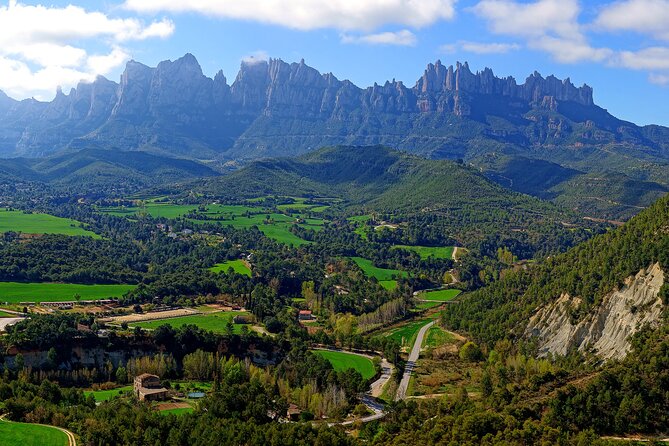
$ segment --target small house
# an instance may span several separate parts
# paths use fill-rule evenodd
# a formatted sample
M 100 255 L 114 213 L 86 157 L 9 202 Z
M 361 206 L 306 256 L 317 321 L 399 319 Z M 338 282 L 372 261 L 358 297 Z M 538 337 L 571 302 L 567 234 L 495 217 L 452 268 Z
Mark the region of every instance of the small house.
M 298 421 L 300 420 L 301 412 L 302 412 L 299 408 L 299 407 L 294 404 L 290 404 L 288 409 L 287 412 L 287 416 L 288 420 L 293 421 Z
M 158 376 L 146 373 L 136 376 L 134 382 L 134 393 L 140 401 L 159 401 L 167 399 L 168 390 L 160 385 L 160 380 Z
M 300 310 L 298 316 L 298 320 L 303 321 L 308 321 L 313 320 L 313 318 L 312 311 L 308 310 Z

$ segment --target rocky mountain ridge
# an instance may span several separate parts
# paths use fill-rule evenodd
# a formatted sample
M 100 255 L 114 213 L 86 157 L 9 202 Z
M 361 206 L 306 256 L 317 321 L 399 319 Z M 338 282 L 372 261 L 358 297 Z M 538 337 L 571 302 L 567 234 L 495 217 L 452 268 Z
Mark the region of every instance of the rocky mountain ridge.
M 169 135 L 186 143 L 193 154 L 223 155 L 235 148 L 238 138 L 253 137 L 255 121 L 289 118 L 299 120 L 318 119 L 326 133 L 319 130 L 305 132 L 341 144 L 355 132 L 335 127 L 337 122 L 344 123 L 370 115 L 451 113 L 456 116 L 472 115 L 472 105 L 460 95 L 465 94 L 500 96 L 536 106 L 568 101 L 585 106 L 593 106 L 592 89 L 586 85 L 577 88 L 567 79 L 562 81 L 552 76 L 544 78 L 535 72 L 520 86 L 512 77 L 497 78 L 489 68 L 473 74 L 466 63 L 446 68 L 440 61 L 428 65 L 423 76 L 410 88 L 395 80 L 363 89 L 348 81 L 340 81 L 332 73 L 322 74 L 302 62 L 289 64 L 279 59 L 243 64 L 234 82 L 230 86 L 221 71 L 212 79 L 205 76 L 193 54 L 188 54 L 174 61 L 164 61 L 152 68 L 135 61 L 128 62 L 119 84 L 99 76 L 93 83 L 81 83 L 65 95 L 60 89 L 52 102 L 41 102 L 31 99 L 18 102 L 0 94 L 0 155 L 43 156 L 59 149 L 89 145 L 126 150 L 153 147 L 170 151 L 180 144 L 169 141 Z M 267 150 L 267 154 L 281 154 L 280 147 Z M 289 150 L 305 151 L 303 142 Z M 232 150 L 232 157 L 245 155 Z M 332 136 L 332 130 L 340 131 Z
M 52 102 L 16 101 L 0 93 L 0 157 L 45 157 L 87 149 L 119 151 L 143 151 L 174 158 L 242 164 L 256 159 L 298 155 L 324 147 L 340 145 L 372 146 L 382 145 L 432 158 L 463 160 L 483 170 L 489 178 L 517 191 L 555 200 L 586 215 L 616 220 L 627 218 L 669 191 L 669 129 L 659 126 L 640 127 L 618 119 L 594 103 L 592 88 L 586 85 L 577 88 L 569 79 L 545 78 L 535 72 L 519 85 L 512 77 L 498 78 L 489 68 L 473 73 L 467 63 L 447 67 L 438 61 L 429 65 L 412 88 L 396 80 L 361 88 L 330 73 L 322 74 L 302 61 L 290 64 L 278 59 L 243 64 L 232 84 L 221 71 L 212 78 L 205 76 L 194 55 L 188 54 L 174 61 L 163 61 L 153 68 L 130 60 L 118 83 L 99 77 L 91 83 L 81 83 L 67 94 L 59 90 Z M 529 165 L 540 165 L 541 174 L 527 169 Z

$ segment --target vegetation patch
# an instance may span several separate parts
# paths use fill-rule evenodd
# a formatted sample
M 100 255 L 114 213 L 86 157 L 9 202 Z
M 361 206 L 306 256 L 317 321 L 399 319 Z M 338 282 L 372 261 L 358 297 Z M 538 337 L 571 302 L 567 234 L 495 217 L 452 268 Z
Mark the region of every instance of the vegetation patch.
M 412 251 L 417 253 L 422 259 L 426 259 L 430 257 L 441 259 L 453 259 L 454 247 L 434 247 L 422 246 L 400 245 L 394 245 L 393 248 L 396 249 L 402 249 Z
M 299 237 L 290 231 L 291 226 L 295 225 L 316 231 L 321 230 L 325 220 L 314 218 L 307 218 L 300 214 L 290 215 L 273 212 L 260 206 L 228 205 L 213 204 L 204 206 L 161 203 L 150 203 L 139 206 L 98 208 L 99 212 L 120 216 L 134 216 L 145 214 L 155 218 L 162 218 L 175 219 L 190 216 L 189 221 L 194 224 L 215 223 L 240 229 L 247 229 L 255 226 L 268 237 L 285 244 L 299 246 L 310 242 Z M 281 205 L 276 208 L 281 209 L 303 211 L 309 211 L 316 205 L 309 205 L 301 203 L 286 205 Z
M 373 363 L 369 358 L 351 353 L 337 351 L 323 350 L 314 350 L 314 352 L 328 360 L 336 371 L 342 371 L 353 368 L 361 374 L 364 379 L 371 379 L 376 373 Z
M 81 300 L 98 300 L 112 298 L 118 298 L 137 287 L 134 285 L 95 285 L 52 283 L 30 283 L 8 282 L 0 282 L 0 301 L 9 303 L 32 302 L 54 302 L 73 301 L 77 300 L 76 296 L 79 296 Z
M 139 327 L 152 330 L 164 325 L 168 325 L 177 328 L 187 325 L 195 325 L 203 329 L 216 333 L 223 334 L 227 332 L 229 324 L 231 324 L 233 332 L 239 334 L 244 324 L 234 324 L 233 319 L 236 316 L 251 318 L 248 312 L 227 312 L 219 312 L 178 317 L 166 319 L 140 322 L 131 324 L 132 327 Z
M 25 213 L 21 211 L 3 210 L 0 210 L 0 233 L 12 231 L 30 234 L 58 234 L 74 236 L 89 236 L 95 238 L 100 238 L 100 236 L 83 228 L 81 223 L 72 219 L 62 218 L 42 213 Z
M 235 260 L 232 260 L 217 264 L 210 268 L 209 270 L 215 273 L 225 272 L 226 273 L 231 269 L 238 274 L 245 275 L 251 278 L 251 270 L 245 261 L 239 259 Z
M 118 388 L 103 390 L 88 391 L 84 391 L 85 396 L 87 397 L 91 395 L 93 396 L 96 402 L 100 402 L 107 401 L 115 397 L 124 396 L 131 392 L 133 388 L 132 386 L 123 386 Z
M 374 266 L 371 260 L 366 259 L 359 257 L 350 257 L 363 271 L 368 277 L 373 277 L 377 279 L 383 287 L 390 290 L 394 289 L 397 285 L 395 278 L 404 277 L 408 277 L 408 272 L 392 269 L 385 269 Z
M 187 413 L 191 413 L 195 410 L 191 407 L 183 407 L 179 408 L 160 410 L 160 412 L 158 412 L 162 415 L 182 415 Z
M 416 304 L 416 309 L 422 310 L 426 310 L 440 306 L 443 302 L 431 301 L 427 301 L 425 302 L 420 302 Z
M 447 289 L 443 290 L 433 291 L 419 294 L 418 299 L 436 302 L 446 302 L 450 301 L 454 299 L 461 294 L 461 290 L 451 289 Z
M 421 327 L 425 325 L 429 321 L 425 320 L 420 320 L 418 321 L 412 322 L 393 329 L 387 332 L 386 336 L 394 340 L 404 347 L 413 344 L 417 334 Z
M 2 420 L 0 423 L 0 444 L 7 446 L 67 446 L 69 442 L 67 435 L 63 432 L 55 428 L 47 426 L 25 423 L 18 423 Z
M 424 341 L 424 346 L 433 348 L 441 346 L 448 343 L 453 343 L 457 340 L 452 334 L 446 331 L 442 328 L 435 325 L 429 329 Z

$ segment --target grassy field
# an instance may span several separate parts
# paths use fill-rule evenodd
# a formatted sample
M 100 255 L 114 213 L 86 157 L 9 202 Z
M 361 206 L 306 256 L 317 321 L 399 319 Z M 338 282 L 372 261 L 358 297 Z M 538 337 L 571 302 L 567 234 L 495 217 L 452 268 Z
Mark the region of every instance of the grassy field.
M 0 444 L 7 446 L 67 446 L 69 442 L 67 435 L 63 432 L 57 429 L 51 427 L 25 423 L 17 423 L 5 421 L 0 421 Z
M 238 205 L 207 205 L 206 210 L 198 213 L 207 219 L 190 219 L 192 224 L 216 223 L 241 229 L 257 226 L 266 236 L 282 243 L 298 246 L 309 243 L 290 232 L 290 228 L 295 222 L 295 217 L 289 216 L 279 213 L 273 213 L 261 207 Z M 147 203 L 141 207 L 116 207 L 98 208 L 98 212 L 119 216 L 133 217 L 142 211 L 153 217 L 160 217 L 173 219 L 181 217 L 198 209 L 197 205 L 182 205 L 159 203 Z M 309 218 L 298 224 L 303 227 L 317 231 L 321 229 L 324 223 L 322 219 Z M 297 203 L 298 210 L 301 206 L 305 211 L 314 206 Z M 285 205 L 294 209 L 296 205 Z
M 85 396 L 93 395 L 96 402 L 100 402 L 107 401 L 117 396 L 123 395 L 132 390 L 134 386 L 124 386 L 113 389 L 108 390 L 88 391 L 84 391 Z
M 419 300 L 424 300 L 438 302 L 447 302 L 457 297 L 461 292 L 460 290 L 450 289 L 444 289 L 446 290 L 431 291 L 426 293 L 422 293 L 417 296 Z
M 217 313 L 202 314 L 178 317 L 174 318 L 141 322 L 133 323 L 129 325 L 135 327 L 137 326 L 146 329 L 155 329 L 162 325 L 169 325 L 175 328 L 181 327 L 185 325 L 195 325 L 203 329 L 218 333 L 225 333 L 228 321 L 232 321 L 235 316 L 249 316 L 248 312 L 215 312 Z M 233 333 L 241 333 L 242 324 L 233 324 Z
M 77 236 L 89 236 L 95 238 L 100 238 L 100 236 L 81 227 L 81 223 L 74 220 L 52 216 L 48 214 L 36 213 L 26 214 L 21 211 L 9 211 L 1 208 L 0 213 L 0 233 L 11 231 L 19 232 L 29 234 L 59 234 Z
M 368 358 L 350 353 L 336 351 L 314 350 L 314 352 L 328 360 L 336 371 L 342 371 L 352 368 L 360 372 L 364 379 L 371 379 L 376 373 L 372 361 Z
M 424 346 L 431 347 L 438 347 L 448 343 L 452 343 L 456 341 L 455 337 L 438 326 L 434 326 L 429 329 L 424 341 Z
M 407 277 L 408 273 L 404 271 L 380 268 L 373 265 L 372 261 L 359 257 L 350 257 L 363 271 L 368 277 L 375 277 L 383 287 L 389 290 L 395 289 L 398 283 L 392 277 Z
M 232 260 L 217 264 L 211 268 L 209 270 L 215 273 L 223 272 L 227 272 L 231 267 L 235 273 L 246 275 L 251 278 L 251 270 L 244 261 L 237 259 L 239 260 Z
M 101 207 L 97 209 L 99 212 L 117 216 L 134 216 L 144 212 L 149 215 L 155 218 L 167 218 L 172 219 L 180 217 L 197 209 L 197 205 L 187 205 L 165 204 L 148 202 L 143 206 L 119 207 Z
M 388 332 L 387 336 L 396 341 L 402 346 L 407 346 L 411 345 L 414 341 L 417 334 L 421 327 L 425 325 L 429 321 L 425 320 L 420 320 L 395 328 Z
M 423 259 L 431 257 L 442 259 L 452 259 L 453 255 L 454 247 L 431 247 L 421 246 L 399 245 L 394 245 L 393 248 L 399 249 L 403 249 L 413 251 L 417 253 Z
M 16 303 L 23 302 L 43 302 L 74 301 L 74 295 L 79 294 L 82 300 L 97 300 L 115 297 L 120 297 L 129 291 L 135 288 L 135 285 L 89 285 L 54 283 L 30 283 L 0 282 L 0 302 Z
M 17 317 L 17 315 L 15 314 L 10 313 L 0 310 L 0 318 L 10 318 Z
M 159 412 L 162 415 L 170 415 L 168 414 L 176 415 L 180 415 L 188 413 L 191 413 L 195 410 L 191 407 L 183 407 L 185 408 L 180 408 L 163 410 Z
M 416 308 L 420 310 L 426 310 L 437 307 L 443 303 L 441 302 L 434 301 L 431 301 L 427 302 L 420 302 L 416 304 Z

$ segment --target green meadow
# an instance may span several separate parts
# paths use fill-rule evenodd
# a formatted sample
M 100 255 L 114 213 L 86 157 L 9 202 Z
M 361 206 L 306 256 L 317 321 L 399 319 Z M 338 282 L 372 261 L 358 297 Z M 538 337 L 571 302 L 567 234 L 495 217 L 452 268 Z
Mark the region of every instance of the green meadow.
M 107 390 L 88 391 L 84 391 L 84 395 L 87 397 L 92 394 L 96 402 L 100 402 L 107 401 L 113 398 L 118 396 L 122 396 L 126 395 L 133 390 L 133 386 L 125 386 Z
M 135 285 L 90 285 L 55 283 L 32 283 L 0 282 L 0 302 L 16 303 L 23 302 L 45 302 L 74 301 L 77 294 L 81 296 L 81 300 L 97 300 L 111 298 L 118 298 L 136 287 Z
M 231 267 L 235 273 L 249 276 L 250 278 L 252 274 L 251 270 L 244 261 L 238 259 L 236 260 L 232 260 L 217 264 L 208 269 L 212 272 L 217 273 L 223 272 L 227 273 Z
M 363 271 L 368 277 L 375 277 L 383 287 L 389 290 L 395 289 L 397 286 L 397 282 L 393 277 L 408 277 L 408 272 L 392 269 L 385 269 L 374 266 L 371 260 L 366 259 L 359 257 L 350 257 Z
M 424 340 L 424 346 L 429 347 L 438 347 L 448 343 L 456 342 L 456 338 L 451 334 L 440 327 L 435 325 L 429 329 L 426 336 Z
M 420 310 L 426 310 L 434 308 L 439 306 L 444 303 L 443 302 L 433 301 L 430 301 L 426 302 L 418 302 L 415 307 Z
M 248 317 L 250 313 L 244 312 L 214 312 L 216 313 L 200 314 L 165 319 L 140 322 L 130 324 L 131 327 L 139 327 L 152 330 L 164 325 L 168 325 L 177 328 L 187 325 L 195 325 L 202 329 L 222 334 L 226 332 L 228 321 L 232 321 L 235 316 L 244 316 Z M 233 332 L 239 334 L 244 325 L 240 324 L 233 324 Z
M 81 227 L 81 223 L 71 219 L 63 218 L 41 213 L 31 213 L 27 214 L 20 211 L 11 211 L 3 209 L 0 212 L 0 233 L 12 231 L 30 234 L 59 234 L 75 236 L 89 236 L 95 238 L 100 238 L 100 236 Z
M 423 326 L 429 322 L 426 320 L 421 320 L 409 323 L 396 328 L 392 329 L 388 332 L 386 336 L 394 340 L 402 346 L 407 346 L 412 345 L 419 330 Z
M 337 351 L 321 350 L 314 350 L 312 351 L 328 360 L 336 371 L 343 371 L 352 368 L 358 371 L 362 375 L 364 379 L 371 379 L 376 373 L 372 361 L 368 358 L 350 353 Z
M 67 435 L 63 432 L 55 428 L 47 426 L 25 423 L 17 423 L 2 420 L 0 423 L 0 444 L 7 446 L 67 446 L 69 442 Z
M 397 249 L 401 249 L 413 251 L 417 253 L 422 259 L 426 259 L 430 257 L 441 259 L 452 259 L 454 250 L 454 247 L 430 247 L 422 246 L 400 245 L 394 245 L 393 248 Z
M 162 415 L 182 415 L 187 413 L 191 413 L 195 410 L 191 407 L 187 407 L 183 408 L 179 408 L 163 410 L 159 412 Z
M 417 299 L 437 302 L 447 302 L 452 300 L 458 296 L 461 292 L 460 290 L 452 289 L 446 289 L 444 290 L 432 291 L 424 293 L 418 294 Z

